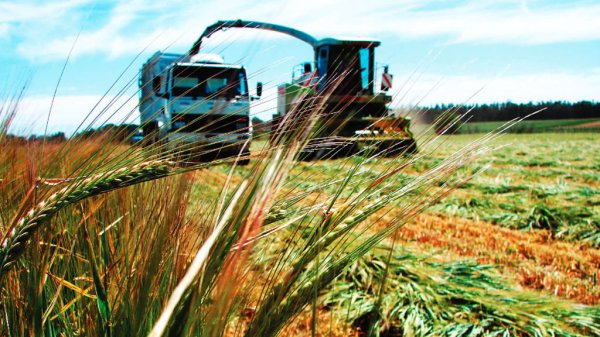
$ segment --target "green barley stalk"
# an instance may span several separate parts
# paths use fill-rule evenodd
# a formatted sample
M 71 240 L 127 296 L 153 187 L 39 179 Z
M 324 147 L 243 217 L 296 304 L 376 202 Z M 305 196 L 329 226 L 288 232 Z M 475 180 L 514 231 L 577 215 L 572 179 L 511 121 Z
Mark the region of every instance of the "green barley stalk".
M 24 251 L 28 241 L 40 227 L 49 221 L 60 210 L 83 199 L 113 190 L 143 182 L 152 180 L 167 176 L 175 165 L 171 161 L 161 160 L 144 162 L 136 165 L 121 168 L 92 176 L 67 186 L 54 193 L 39 203 L 25 215 L 18 220 L 9 237 L 5 239 L 0 250 L 0 277 L 10 270 L 15 264 Z
M 172 293 L 159 318 L 154 325 L 149 336 L 179 336 L 188 322 L 189 312 L 193 310 L 192 301 L 194 294 L 202 305 L 212 302 L 211 307 L 214 311 L 203 314 L 207 316 L 198 320 L 209 323 L 202 327 L 202 333 L 221 335 L 229 317 L 231 317 L 234 306 L 226 303 L 217 303 L 210 297 L 219 285 L 226 290 L 219 294 L 220 299 L 229 296 L 229 291 L 239 286 L 228 278 L 223 278 L 229 267 L 236 265 L 243 265 L 248 259 L 248 251 L 255 240 L 251 234 L 260 228 L 267 222 L 276 221 L 287 214 L 286 210 L 273 206 L 299 151 L 307 144 L 309 131 L 314 127 L 316 116 L 320 113 L 323 102 L 316 102 L 309 111 L 310 115 L 300 123 L 293 125 L 286 123 L 288 135 L 283 132 L 277 135 L 279 146 L 275 146 L 268 150 L 264 157 L 254 168 L 250 179 L 239 185 L 234 197 L 230 200 L 229 205 L 214 228 L 213 232 L 199 250 L 183 278 Z M 248 246 L 246 250 L 234 249 Z M 297 108 L 293 113 L 302 113 Z

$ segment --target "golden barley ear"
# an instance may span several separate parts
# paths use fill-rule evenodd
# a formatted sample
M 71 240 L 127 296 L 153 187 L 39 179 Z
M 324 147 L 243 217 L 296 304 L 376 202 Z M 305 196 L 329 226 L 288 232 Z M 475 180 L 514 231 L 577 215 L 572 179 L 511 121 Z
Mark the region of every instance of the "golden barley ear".
M 75 181 L 69 185 L 52 194 L 47 198 L 39 203 L 17 221 L 16 225 L 0 249 L 0 278 L 12 268 L 23 253 L 28 241 L 41 226 L 46 223 L 60 210 L 70 205 L 86 198 L 108 192 L 113 190 L 164 177 L 173 172 L 174 163 L 165 159 L 145 162 L 131 166 L 127 166 L 114 170 L 94 175 L 79 181 Z

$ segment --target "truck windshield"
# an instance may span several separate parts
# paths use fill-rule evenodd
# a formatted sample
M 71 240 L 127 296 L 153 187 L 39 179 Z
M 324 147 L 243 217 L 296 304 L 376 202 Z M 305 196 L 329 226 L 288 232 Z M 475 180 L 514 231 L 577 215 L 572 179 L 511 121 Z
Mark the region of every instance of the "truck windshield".
M 247 85 L 244 69 L 225 68 L 221 67 L 193 66 L 176 66 L 173 70 L 172 95 L 178 97 L 184 96 L 187 97 L 218 97 L 233 98 L 237 96 L 247 96 Z

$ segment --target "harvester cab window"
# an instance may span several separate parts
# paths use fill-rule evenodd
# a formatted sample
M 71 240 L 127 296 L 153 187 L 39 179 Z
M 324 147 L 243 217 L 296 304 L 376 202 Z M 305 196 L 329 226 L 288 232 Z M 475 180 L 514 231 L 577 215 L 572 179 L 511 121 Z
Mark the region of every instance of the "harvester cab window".
M 319 80 L 318 85 L 319 90 L 323 90 L 323 87 L 328 80 L 327 76 L 328 70 L 328 52 L 329 46 L 323 46 L 319 48 L 318 57 L 317 67 L 318 75 Z
M 333 86 L 333 95 L 357 95 L 362 89 L 361 67 L 359 47 L 351 46 L 335 46 L 335 48 L 330 47 L 328 69 L 327 73 L 328 79 L 328 85 Z
M 362 83 L 362 89 L 365 91 L 369 91 L 371 80 L 369 76 L 371 72 L 370 67 L 370 48 L 361 48 L 359 52 L 360 64 L 360 71 Z
M 292 74 L 292 83 L 303 85 L 308 85 L 312 83 L 311 79 L 315 76 L 312 72 L 312 64 L 309 62 L 305 62 L 294 66 Z

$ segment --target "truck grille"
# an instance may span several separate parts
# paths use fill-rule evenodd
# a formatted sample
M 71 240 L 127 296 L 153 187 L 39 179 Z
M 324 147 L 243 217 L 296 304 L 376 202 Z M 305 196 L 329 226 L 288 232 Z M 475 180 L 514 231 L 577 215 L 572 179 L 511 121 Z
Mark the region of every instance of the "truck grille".
M 172 132 L 190 132 L 213 133 L 244 133 L 248 132 L 249 122 L 249 117 L 241 115 L 204 115 L 182 114 L 173 114 L 172 119 Z

